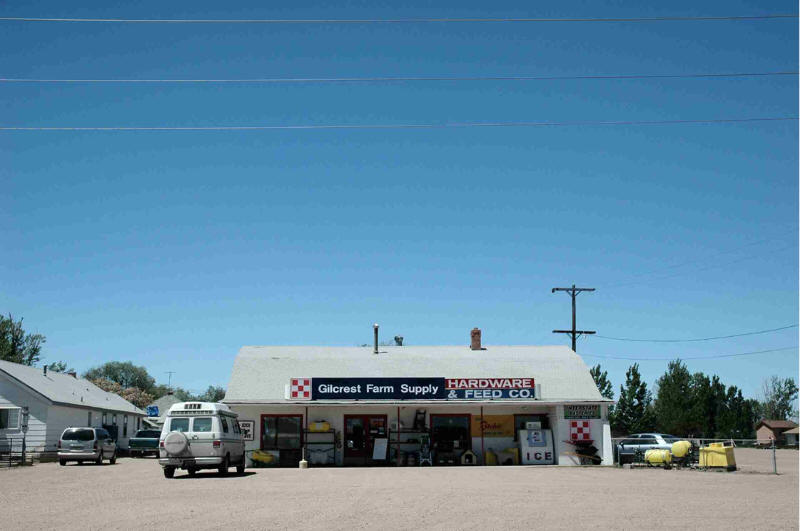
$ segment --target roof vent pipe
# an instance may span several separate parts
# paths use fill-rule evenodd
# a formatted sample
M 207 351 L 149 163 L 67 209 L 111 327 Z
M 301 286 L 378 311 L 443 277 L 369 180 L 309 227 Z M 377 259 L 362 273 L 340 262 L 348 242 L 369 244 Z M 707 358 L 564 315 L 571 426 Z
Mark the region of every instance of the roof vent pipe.
M 482 350 L 481 341 L 481 330 L 477 327 L 472 329 L 471 334 L 471 344 L 470 346 L 471 350 Z
M 376 356 L 378 353 L 378 336 L 379 326 L 376 322 L 373 326 L 374 332 L 374 350 L 373 352 Z
M 43 375 L 46 376 L 47 376 L 47 365 L 44 365 L 43 368 Z

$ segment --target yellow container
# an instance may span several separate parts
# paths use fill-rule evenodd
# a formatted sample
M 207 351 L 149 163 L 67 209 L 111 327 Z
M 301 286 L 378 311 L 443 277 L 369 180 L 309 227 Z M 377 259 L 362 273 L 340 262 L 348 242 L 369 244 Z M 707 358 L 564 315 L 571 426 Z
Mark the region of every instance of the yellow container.
M 729 470 L 736 470 L 736 465 L 733 446 L 726 446 L 722 443 L 712 443 L 708 446 L 700 449 L 700 456 L 699 463 L 700 467 L 717 468 L 725 468 Z
M 309 424 L 309 432 L 326 432 L 330 431 L 331 427 L 330 423 L 326 421 L 316 421 L 318 422 L 313 422 Z
M 672 455 L 670 451 L 665 449 L 648 449 L 645 453 L 644 457 L 644 461 L 651 465 L 656 466 L 665 466 L 670 464 L 672 460 Z
M 497 454 L 490 449 L 489 448 L 486 452 L 485 457 L 485 465 L 490 466 L 496 466 L 498 463 L 497 458 Z
M 686 456 L 689 452 L 691 448 L 691 443 L 688 441 L 682 440 L 684 441 L 678 441 L 672 444 L 671 451 L 673 457 L 678 458 L 682 458 Z

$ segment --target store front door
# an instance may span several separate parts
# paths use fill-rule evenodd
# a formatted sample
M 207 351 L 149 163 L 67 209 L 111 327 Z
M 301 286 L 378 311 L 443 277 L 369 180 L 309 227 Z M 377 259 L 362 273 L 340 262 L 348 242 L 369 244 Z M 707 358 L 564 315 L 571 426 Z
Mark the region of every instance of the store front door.
M 375 439 L 387 437 L 387 415 L 344 415 L 344 464 L 351 466 L 364 466 L 374 464 L 384 464 L 386 460 L 373 460 L 373 456 Z

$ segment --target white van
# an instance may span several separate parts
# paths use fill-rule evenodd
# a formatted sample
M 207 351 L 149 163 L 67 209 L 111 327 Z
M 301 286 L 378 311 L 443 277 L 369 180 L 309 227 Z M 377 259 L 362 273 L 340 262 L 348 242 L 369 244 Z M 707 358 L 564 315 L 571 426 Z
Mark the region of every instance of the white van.
M 200 469 L 217 468 L 221 476 L 227 474 L 230 466 L 235 466 L 237 473 L 242 474 L 245 468 L 245 445 L 237 419 L 238 415 L 230 410 L 227 405 L 218 403 L 190 402 L 183 402 L 172 405 L 167 413 L 159 442 L 159 462 L 163 467 L 165 478 L 172 478 L 177 468 L 187 470 L 189 475 L 193 475 Z

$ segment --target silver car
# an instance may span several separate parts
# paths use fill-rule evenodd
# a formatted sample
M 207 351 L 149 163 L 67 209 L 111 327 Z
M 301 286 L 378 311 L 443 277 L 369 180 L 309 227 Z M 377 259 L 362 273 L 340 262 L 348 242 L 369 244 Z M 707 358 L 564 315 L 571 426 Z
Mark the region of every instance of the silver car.
M 104 459 L 108 459 L 110 464 L 116 464 L 116 443 L 105 429 L 85 427 L 87 428 L 67 428 L 60 437 L 58 444 L 58 457 L 60 465 L 64 466 L 69 461 L 77 461 L 80 465 L 85 461 L 92 461 L 101 466 Z
M 650 449 L 663 449 L 670 450 L 673 443 L 681 439 L 672 435 L 659 433 L 640 433 L 630 435 L 616 444 L 615 449 L 616 456 L 618 464 L 622 464 L 642 461 L 645 452 Z

